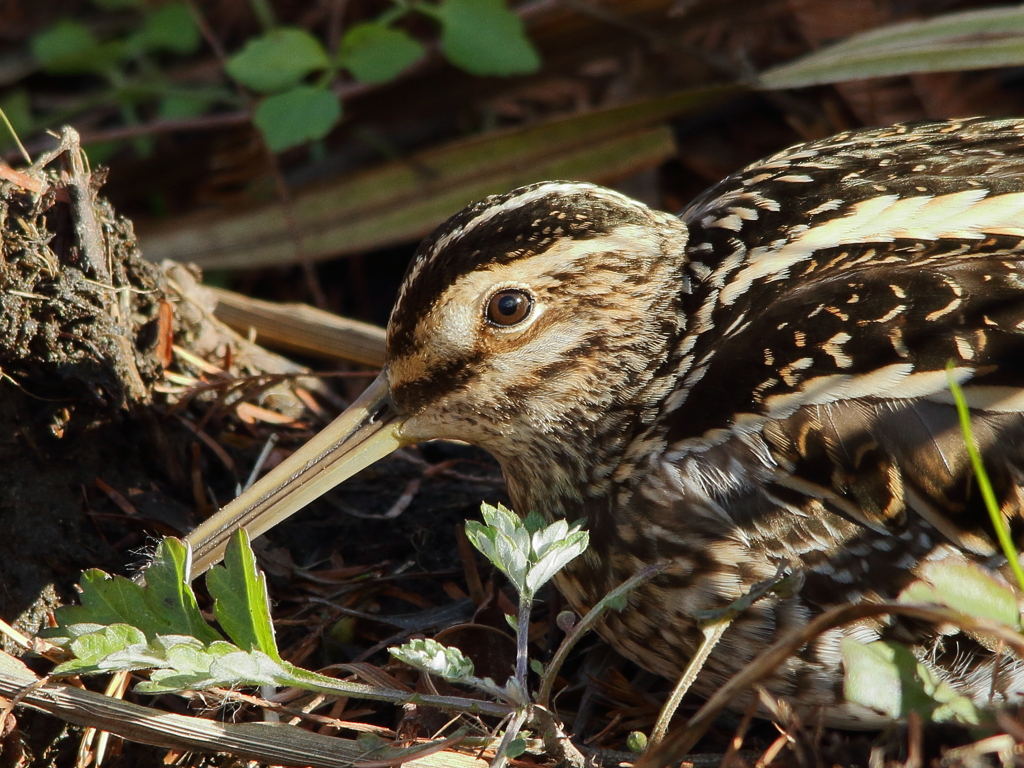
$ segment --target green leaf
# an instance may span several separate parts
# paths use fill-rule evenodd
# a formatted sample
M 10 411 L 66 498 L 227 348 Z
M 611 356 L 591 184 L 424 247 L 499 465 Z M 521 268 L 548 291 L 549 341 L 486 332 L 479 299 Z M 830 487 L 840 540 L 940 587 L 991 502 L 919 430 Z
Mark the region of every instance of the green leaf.
M 530 517 L 524 520 L 524 525 L 531 534 L 531 541 L 532 559 L 537 560 L 541 559 L 551 548 L 556 546 L 568 536 L 570 531 L 568 523 L 564 520 L 558 520 L 548 526 L 530 527 Z M 573 532 L 577 531 L 579 526 L 574 526 Z
M 416 668 L 439 676 L 450 681 L 456 681 L 472 676 L 474 672 L 473 662 L 458 648 L 445 646 L 434 639 L 417 639 L 396 647 L 390 647 L 389 652 L 398 659 Z
M 135 43 L 146 50 L 164 50 L 183 55 L 192 53 L 198 48 L 200 41 L 200 32 L 192 15 L 184 3 L 171 3 L 157 8 L 146 16 L 142 29 L 135 36 Z
M 341 107 L 337 98 L 329 90 L 308 86 L 299 86 L 287 92 L 266 97 L 256 110 L 253 120 L 263 134 L 269 148 L 272 152 L 279 152 L 307 141 L 321 139 L 329 133 L 341 117 Z
M 526 586 L 532 593 L 536 592 L 571 561 L 584 552 L 589 544 L 589 537 L 586 532 L 578 531 L 561 541 L 551 544 L 547 549 L 545 555 L 532 565 L 526 579 Z
M 167 629 L 167 624 L 154 614 L 146 599 L 141 586 L 120 576 L 111 577 L 99 569 L 91 569 L 83 573 L 80 584 L 82 605 L 60 607 L 54 612 L 60 630 L 67 630 L 69 626 L 83 623 L 100 625 L 129 624 L 138 628 L 151 638 L 159 632 Z
M 162 618 L 163 625 L 158 631 L 162 634 L 188 635 L 208 644 L 221 639 L 220 635 L 207 623 L 200 611 L 189 582 L 190 553 L 186 545 L 176 538 L 164 538 L 158 546 L 152 563 L 146 572 L 145 596 L 154 613 Z
M 75 637 L 74 625 L 91 624 L 104 626 L 124 624 L 139 628 L 151 642 L 159 635 L 191 635 L 206 643 L 220 639 L 220 635 L 208 625 L 202 617 L 187 581 L 188 555 L 186 547 L 178 539 L 166 538 L 158 547 L 152 563 L 146 572 L 147 587 L 120 576 L 111 577 L 102 571 L 95 569 L 84 572 L 81 581 L 81 605 L 60 607 L 55 613 L 59 630 Z
M 201 690 L 221 686 L 231 687 L 248 684 L 247 680 L 238 677 L 226 679 L 212 673 L 211 668 L 220 658 L 240 652 L 236 646 L 222 641 L 204 647 L 200 644 L 174 642 L 174 638 L 158 638 L 156 645 L 160 645 L 165 649 L 166 663 L 162 668 L 155 669 L 150 675 L 150 680 L 141 682 L 135 686 L 139 693 L 155 694 L 188 690 Z
M 381 83 L 391 80 L 423 56 L 425 48 L 403 31 L 390 28 L 380 23 L 364 23 L 352 26 L 343 37 L 339 52 L 339 64 L 349 70 L 358 81 L 369 83 Z
M 201 98 L 192 98 L 178 93 L 161 98 L 158 115 L 161 119 L 170 120 L 185 119 L 205 113 L 211 102 Z
M 526 517 L 522 519 L 522 524 L 531 535 L 531 536 L 540 531 L 545 529 L 546 525 L 546 521 L 543 516 L 535 511 L 531 511 Z
M 145 0 L 92 0 L 96 5 L 104 10 L 115 11 L 131 8 L 140 7 L 144 5 Z
M 230 58 L 226 66 L 228 74 L 247 87 L 263 92 L 281 91 L 297 85 L 310 73 L 327 68 L 330 64 L 327 55 L 319 40 L 303 29 L 291 28 L 277 28 L 257 38 L 250 40 L 241 51 Z
M 525 529 L 521 528 L 518 543 L 514 537 L 518 532 L 513 529 L 507 533 L 494 526 L 482 525 L 476 521 L 467 521 L 465 532 L 470 542 L 500 571 L 505 575 L 520 594 L 526 586 L 526 577 L 529 567 L 529 543 Z M 491 516 L 493 520 L 500 522 L 502 518 Z
M 969 699 L 958 694 L 946 683 L 935 676 L 927 667 L 920 663 L 909 649 L 898 643 L 878 641 L 865 644 L 847 636 L 841 644 L 844 669 L 844 695 L 848 700 L 879 711 L 893 718 L 904 718 L 913 711 L 935 722 L 954 720 L 964 724 L 977 724 L 980 720 L 978 713 Z
M 258 567 L 245 530 L 240 528 L 232 537 L 225 551 L 224 565 L 214 567 L 208 572 L 206 580 L 209 591 L 214 598 L 214 612 L 218 621 L 233 642 L 245 651 L 260 651 L 276 661 L 280 661 L 272 622 L 265 575 Z
M 915 581 L 899 594 L 900 602 L 921 603 L 934 603 L 946 606 L 970 615 L 991 619 L 1016 629 L 1020 629 L 1020 613 L 1013 589 L 1007 584 L 996 579 L 992 573 L 976 564 L 945 562 L 927 563 L 920 576 L 925 580 Z
M 1017 66 L 1024 64 L 1024 8 L 1016 6 L 975 10 L 940 15 L 927 20 L 896 24 L 860 34 L 787 64 L 772 69 L 762 75 L 760 81 L 765 88 L 791 88 L 839 82 L 845 80 L 926 72 Z
M 216 680 L 221 681 L 220 685 L 227 685 L 231 681 L 244 681 L 248 684 L 268 685 L 287 684 L 292 679 L 280 661 L 257 650 L 248 653 L 236 650 L 232 653 L 228 653 L 214 660 L 210 668 L 211 676 Z
M 94 60 L 100 49 L 99 43 L 90 30 L 78 22 L 68 19 L 62 19 L 52 26 L 35 35 L 30 42 L 32 53 L 46 71 L 55 74 L 74 74 L 96 70 Z
M 481 507 L 481 515 L 487 525 L 503 532 L 508 535 L 512 535 L 516 529 L 522 526 L 522 522 L 517 515 L 502 504 L 494 506 L 482 502 Z
M 503 0 L 443 0 L 437 10 L 437 15 L 442 24 L 442 48 L 446 57 L 455 65 L 474 75 L 493 75 L 506 76 L 536 72 L 540 66 L 539 55 L 525 34 L 522 22 L 518 16 L 507 8 Z
M 517 758 L 526 752 L 527 744 L 526 740 L 521 737 L 517 737 L 509 743 L 505 753 L 508 758 Z
M 52 674 L 61 675 L 86 674 L 103 670 L 101 665 L 110 655 L 130 649 L 132 655 L 142 658 L 141 663 L 129 663 L 126 669 L 145 669 L 153 666 L 151 655 L 145 654 L 146 636 L 135 627 L 124 624 L 116 624 L 111 626 L 101 627 L 90 633 L 82 635 L 71 642 L 69 648 L 75 655 L 75 659 L 58 665 Z

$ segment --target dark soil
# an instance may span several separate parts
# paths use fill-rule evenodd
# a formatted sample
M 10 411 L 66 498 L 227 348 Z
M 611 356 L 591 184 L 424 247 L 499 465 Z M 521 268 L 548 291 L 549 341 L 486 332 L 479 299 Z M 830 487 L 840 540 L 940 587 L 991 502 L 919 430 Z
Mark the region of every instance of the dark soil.
M 3 225 L 0 258 L 0 492 L 0 615 L 31 632 L 40 620 L 33 606 L 40 594 L 50 601 L 54 590 L 65 596 L 84 567 L 117 568 L 120 564 L 116 544 L 105 537 L 92 516 L 97 477 L 117 488 L 148 488 L 151 481 L 166 481 L 155 460 L 169 440 L 151 409 L 151 389 L 163 371 L 157 356 L 159 303 L 168 301 L 161 271 L 139 256 L 131 224 L 92 192 L 97 177 L 60 177 L 60 162 L 31 175 L 50 187 L 40 195 L 10 182 L 0 183 L 0 221 Z M 69 191 L 75 183 L 86 194 L 107 258 L 100 275 L 85 258 L 76 233 L 76 207 Z

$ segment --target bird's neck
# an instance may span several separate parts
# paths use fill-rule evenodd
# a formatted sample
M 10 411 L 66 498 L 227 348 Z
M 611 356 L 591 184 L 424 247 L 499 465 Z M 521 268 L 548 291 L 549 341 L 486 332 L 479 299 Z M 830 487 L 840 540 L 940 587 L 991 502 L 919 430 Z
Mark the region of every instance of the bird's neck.
M 604 411 L 599 418 L 588 419 L 585 414 L 567 413 L 554 430 L 541 437 L 516 441 L 504 450 L 492 450 L 501 464 L 514 509 L 523 516 L 534 510 L 550 520 L 566 518 L 571 521 L 586 518 L 588 527 L 600 522 L 594 518 L 617 493 L 617 489 L 632 482 L 636 475 L 635 468 L 665 446 L 654 410 L 641 407 L 641 403 L 657 402 L 663 386 L 652 380 L 643 396 L 629 398 L 629 404 Z

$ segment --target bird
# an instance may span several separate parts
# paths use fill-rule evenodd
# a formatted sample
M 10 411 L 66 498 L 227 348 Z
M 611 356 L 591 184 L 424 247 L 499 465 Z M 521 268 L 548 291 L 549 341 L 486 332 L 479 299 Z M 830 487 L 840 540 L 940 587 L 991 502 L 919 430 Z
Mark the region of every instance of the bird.
M 724 608 L 781 572 L 801 575 L 793 594 L 766 594 L 737 616 L 702 669 L 693 690 L 706 697 L 772 642 L 837 604 L 892 599 L 936 563 L 975 563 L 1001 577 L 1007 566 L 979 495 L 948 383 L 960 383 L 970 408 L 974 434 L 1013 540 L 1024 541 L 1024 120 L 971 118 L 854 130 L 791 147 L 739 170 L 699 196 L 680 215 L 659 211 L 612 190 L 581 182 L 545 181 L 486 198 L 454 215 L 423 241 L 409 265 L 388 324 L 386 365 L 370 388 L 328 428 L 191 534 L 194 574 L 220 559 L 229 533 L 241 525 L 258 535 L 345 478 L 400 447 L 431 439 L 458 439 L 487 449 L 501 465 L 513 509 L 555 520 L 584 521 L 591 547 L 556 576 L 555 584 L 573 610 L 581 614 L 647 564 L 663 563 L 663 571 L 631 593 L 626 607 L 603 618 L 598 632 L 623 655 L 664 678 L 676 679 L 701 641 L 699 615 Z M 902 641 L 941 679 L 976 702 L 1019 699 L 1024 690 L 1024 663 L 957 629 L 882 617 L 830 630 L 810 642 L 762 682 L 769 692 L 837 727 L 873 728 L 886 717 L 843 696 L 842 641 Z

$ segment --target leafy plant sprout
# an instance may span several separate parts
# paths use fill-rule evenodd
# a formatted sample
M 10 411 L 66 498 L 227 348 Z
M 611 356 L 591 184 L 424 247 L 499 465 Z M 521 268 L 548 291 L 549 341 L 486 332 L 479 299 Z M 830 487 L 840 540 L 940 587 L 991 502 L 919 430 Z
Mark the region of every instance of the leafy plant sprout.
M 563 567 L 587 548 L 588 536 L 578 525 L 559 521 L 547 526 L 537 514 L 522 520 L 503 506 L 482 505 L 484 523 L 467 523 L 467 537 L 510 581 L 520 596 L 518 617 L 508 622 L 517 632 L 517 664 L 506 684 L 475 676 L 472 662 L 459 651 L 429 639 L 412 641 L 390 651 L 415 668 L 486 692 L 494 701 L 417 694 L 371 685 L 343 681 L 296 667 L 280 657 L 271 620 L 265 576 L 258 569 L 244 529 L 235 533 L 223 563 L 206 574 L 220 632 L 204 620 L 188 581 L 191 554 L 185 544 L 171 537 L 162 541 L 146 574 L 146 585 L 96 570 L 86 571 L 81 582 L 81 605 L 57 609 L 57 626 L 50 634 L 52 642 L 68 649 L 74 657 L 53 670 L 57 676 L 151 670 L 149 679 L 136 685 L 137 692 L 152 694 L 245 686 L 290 686 L 327 695 L 353 697 L 395 703 L 421 703 L 449 712 L 494 716 L 508 723 L 498 749 L 495 766 L 524 751 L 527 742 L 518 735 L 531 718 L 548 728 L 554 720 L 538 713 L 547 707 L 557 673 L 573 645 L 610 608 L 623 608 L 628 592 L 661 570 L 650 566 L 612 592 L 578 623 L 559 618 L 568 634 L 547 668 L 534 660 L 532 667 L 542 678 L 535 704 L 531 702 L 527 684 L 529 616 L 537 592 Z
M 342 71 L 358 83 L 379 84 L 393 80 L 425 57 L 429 48 L 396 24 L 410 14 L 431 18 L 439 29 L 438 47 L 449 63 L 476 76 L 506 76 L 536 72 L 541 58 L 525 34 L 522 22 L 501 0 L 397 0 L 376 19 L 351 25 L 342 37 L 337 51 L 329 51 L 319 38 L 303 28 L 278 25 L 269 2 L 252 0 L 250 5 L 263 30 L 227 59 L 224 68 L 233 81 L 260 96 L 251 117 L 272 153 L 326 137 L 342 118 L 342 105 L 332 86 Z M 245 99 L 224 86 L 184 86 L 172 82 L 160 69 L 160 55 L 185 56 L 196 52 L 201 41 L 196 6 L 179 1 L 153 6 L 144 0 L 93 0 L 105 10 L 130 10 L 138 14 L 137 28 L 112 38 L 102 40 L 87 26 L 68 17 L 32 37 L 31 52 L 46 72 L 53 74 L 94 74 L 105 80 L 107 88 L 85 104 L 113 100 L 127 125 L 140 125 L 139 106 L 153 103 L 161 120 L 194 118 L 218 107 L 245 108 Z M 22 92 L 0 104 L 11 116 L 15 128 L 24 134 L 36 127 L 26 95 Z M 137 137 L 134 148 L 143 155 L 151 150 L 151 137 Z M 67 120 L 72 113 L 53 116 L 51 121 Z
M 190 552 L 183 543 L 169 538 L 160 544 L 144 585 L 95 570 L 83 574 L 81 606 L 59 608 L 53 640 L 75 656 L 53 670 L 57 676 L 151 669 L 149 679 L 138 684 L 137 691 L 151 694 L 249 685 L 292 686 L 324 694 L 399 703 L 417 702 L 451 712 L 499 717 L 505 726 L 493 765 L 504 766 L 528 747 L 522 731 L 529 724 L 550 743 L 558 727 L 548 711 L 555 679 L 572 646 L 609 609 L 623 608 L 629 591 L 658 573 L 663 566 L 649 566 L 608 595 L 580 621 L 566 611 L 557 620 L 567 635 L 547 666 L 528 658 L 528 630 L 532 606 L 539 590 L 560 570 L 586 550 L 589 536 L 579 525 L 560 520 L 549 525 L 536 513 L 522 519 L 503 506 L 482 504 L 483 522 L 469 521 L 466 527 L 467 538 L 509 581 L 519 596 L 517 617 L 508 617 L 517 639 L 516 665 L 504 684 L 476 676 L 473 664 L 462 652 L 431 639 L 418 639 L 390 649 L 393 656 L 424 672 L 485 692 L 492 700 L 418 694 L 339 680 L 300 668 L 283 660 L 276 645 L 264 575 L 259 571 L 244 530 L 236 533 L 223 564 L 206 575 L 220 632 L 203 618 L 188 581 Z M 985 714 L 942 680 L 936 679 L 904 645 L 886 641 L 865 643 L 846 641 L 842 648 L 847 699 L 900 718 L 914 712 L 936 722 L 952 721 L 974 725 L 984 722 Z M 978 627 L 1019 645 L 1020 621 L 1014 590 L 977 566 L 941 562 L 901 593 L 899 603 L 864 607 Z M 801 587 L 799 577 L 781 574 L 724 609 L 703 617 L 709 651 L 737 614 L 769 593 L 781 595 Z M 679 699 L 704 662 L 705 654 L 697 654 L 663 711 L 649 744 L 642 734 L 631 734 L 631 749 L 653 751 L 655 760 Z M 952 383 L 968 445 L 973 445 L 967 406 L 961 391 Z M 536 695 L 531 697 L 526 673 L 532 668 L 541 680 Z M 997 531 L 1004 523 L 997 507 L 991 510 Z M 981 485 L 988 481 L 980 462 L 974 467 Z M 1005 552 L 1011 564 L 1017 559 L 1012 547 Z
M 485 522 L 469 521 L 466 525 L 466 537 L 512 584 L 519 596 L 518 617 L 507 617 L 517 636 L 517 658 L 514 673 L 503 688 L 497 688 L 492 680 L 480 680 L 472 676 L 473 664 L 456 649 L 446 648 L 433 641 L 415 641 L 390 650 L 393 655 L 422 670 L 442 676 L 449 680 L 465 682 L 497 695 L 516 705 L 517 710 L 501 741 L 494 766 L 503 766 L 508 758 L 522 753 L 526 743 L 516 738 L 528 715 L 528 638 L 531 610 L 537 592 L 560 570 L 586 550 L 590 538 L 579 523 L 570 525 L 562 519 L 546 526 L 539 514 L 532 513 L 522 520 L 501 504 L 494 506 L 483 504 L 481 510 Z M 552 671 L 541 669 L 542 675 Z

